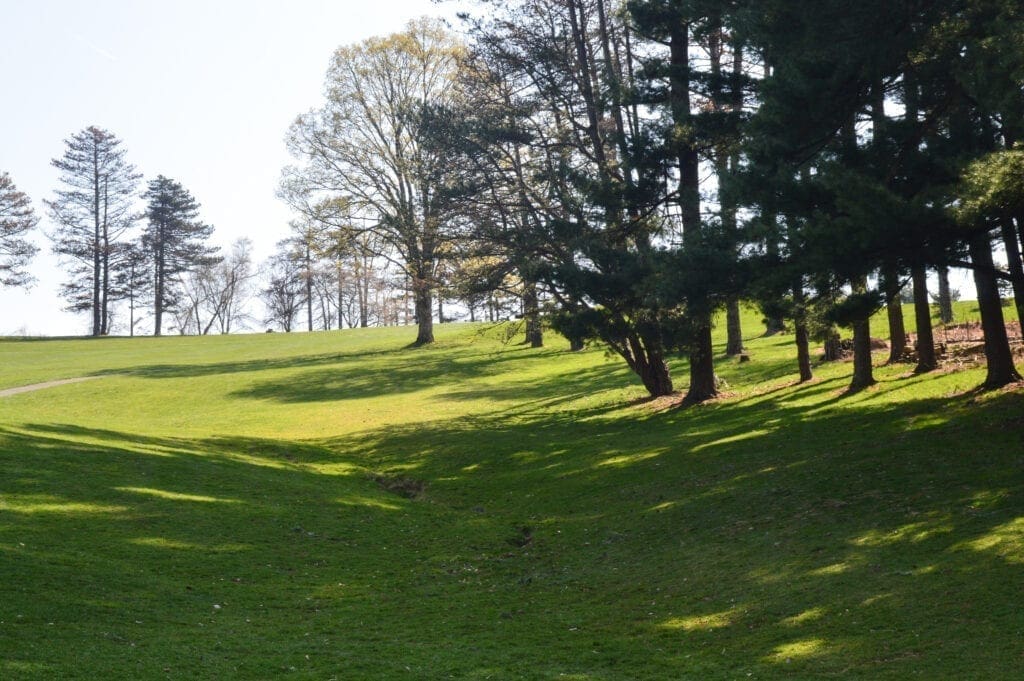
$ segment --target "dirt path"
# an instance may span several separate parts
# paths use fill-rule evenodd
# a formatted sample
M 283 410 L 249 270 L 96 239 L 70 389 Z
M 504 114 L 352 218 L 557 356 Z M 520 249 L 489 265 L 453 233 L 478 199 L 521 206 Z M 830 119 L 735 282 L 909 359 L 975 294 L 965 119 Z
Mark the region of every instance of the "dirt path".
M 101 376 L 87 376 L 44 382 L 0 390 L 0 398 L 11 396 L 22 393 L 45 389 L 62 385 L 87 381 L 101 378 Z

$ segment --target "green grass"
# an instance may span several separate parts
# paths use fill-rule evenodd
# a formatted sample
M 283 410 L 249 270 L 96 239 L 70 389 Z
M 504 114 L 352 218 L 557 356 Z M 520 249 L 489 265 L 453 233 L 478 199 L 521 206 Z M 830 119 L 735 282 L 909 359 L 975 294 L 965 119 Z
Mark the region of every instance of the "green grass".
M 620 362 L 595 349 L 573 354 L 553 335 L 541 351 L 499 343 L 496 332 L 469 325 L 442 325 L 435 348 L 409 349 L 410 329 L 196 338 L 1 341 L 0 388 L 87 374 L 102 378 L 0 399 L 0 678 L 134 678 L 459 679 L 1016 678 L 1023 663 L 1020 578 L 1024 560 L 1024 398 L 1019 390 L 980 395 L 981 370 L 912 377 L 909 366 L 878 367 L 879 385 L 848 397 L 849 363 L 819 366 L 812 384 L 794 385 L 792 335 L 760 339 L 755 313 L 746 314 L 751 363 L 719 359 L 730 397 L 685 411 L 640 401 L 644 392 Z M 685 364 L 676 362 L 673 375 L 684 386 Z

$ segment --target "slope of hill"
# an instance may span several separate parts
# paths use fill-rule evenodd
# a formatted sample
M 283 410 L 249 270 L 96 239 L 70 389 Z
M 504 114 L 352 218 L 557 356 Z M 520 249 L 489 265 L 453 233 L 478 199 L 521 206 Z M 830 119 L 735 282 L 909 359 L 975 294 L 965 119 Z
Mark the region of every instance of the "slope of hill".
M 4 341 L 0 388 L 81 376 L 100 378 L 0 398 L 0 678 L 457 678 L 462 679 L 1013 678 L 1021 667 L 1020 569 L 1024 561 L 1024 400 L 1020 391 L 977 394 L 978 369 L 912 377 L 909 366 L 878 368 L 879 386 L 847 397 L 848 363 L 819 366 L 815 382 L 795 385 L 789 336 L 750 339 L 752 362 L 719 361 L 729 395 L 713 403 L 685 410 L 640 400 L 643 391 L 617 361 L 596 349 L 573 354 L 554 336 L 542 351 L 500 342 L 501 329 L 447 324 L 433 348 L 407 349 L 408 329 L 196 338 Z

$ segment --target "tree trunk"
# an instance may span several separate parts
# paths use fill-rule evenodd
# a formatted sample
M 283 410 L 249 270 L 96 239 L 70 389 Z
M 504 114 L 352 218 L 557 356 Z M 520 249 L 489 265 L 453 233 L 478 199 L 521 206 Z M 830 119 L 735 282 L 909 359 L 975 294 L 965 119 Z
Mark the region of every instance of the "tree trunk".
M 341 260 L 339 257 L 334 263 L 335 272 L 338 276 L 338 331 L 341 331 L 343 322 L 342 311 L 345 306 L 345 297 L 344 293 L 345 289 L 345 281 L 342 274 L 342 265 Z
M 953 317 L 951 292 L 949 280 L 949 269 L 945 266 L 941 266 L 937 268 L 938 278 L 938 301 L 940 320 L 944 324 L 952 323 Z
M 988 233 L 981 233 L 970 240 L 969 248 L 971 259 L 974 265 L 973 274 L 977 291 L 978 303 L 984 335 L 984 346 L 987 363 L 987 371 L 983 389 L 994 389 L 1022 379 L 1014 366 L 1012 354 L 1006 332 L 1000 297 L 996 278 L 993 272 L 994 266 L 991 249 L 991 242 Z
M 729 357 L 741 354 L 744 349 L 743 344 L 739 302 L 735 299 L 730 299 L 726 305 L 727 336 L 726 353 Z
M 1001 226 L 1002 235 L 1006 253 L 1009 271 L 1013 278 L 1012 282 L 1015 306 L 1018 314 L 1018 323 L 1024 321 L 1024 264 L 1022 264 L 1020 245 L 1012 220 L 1007 219 L 1002 221 Z
M 767 337 L 773 336 L 782 333 L 785 329 L 784 321 L 781 317 L 775 316 L 769 316 L 764 319 L 765 327 L 765 331 L 764 336 Z
M 651 353 L 645 366 L 638 372 L 644 385 L 651 397 L 659 397 L 672 394 L 674 389 L 668 367 L 660 353 Z
M 693 301 L 693 322 L 697 332 L 693 340 L 690 355 L 690 381 L 685 402 L 694 403 L 715 397 L 717 393 L 716 378 L 714 372 L 710 311 L 702 310 L 706 301 Z M 700 216 L 699 167 L 699 155 L 694 141 L 686 140 L 679 143 L 678 161 L 680 174 L 678 190 L 683 230 L 684 247 L 698 247 L 703 240 L 703 227 Z M 689 32 L 687 24 L 678 24 L 673 27 L 670 36 L 670 100 L 674 124 L 681 130 L 689 129 L 692 121 L 689 55 Z
M 930 305 L 927 287 L 927 274 L 924 266 L 916 266 L 911 269 L 912 276 L 917 336 L 916 349 L 918 360 L 914 373 L 924 373 L 935 369 L 938 365 L 936 357 L 932 330 Z
M 101 232 L 100 209 L 100 188 L 99 184 L 100 178 L 98 148 L 94 143 L 92 148 L 93 156 L 93 212 L 94 228 L 92 248 L 93 252 L 93 290 L 92 309 L 93 315 L 92 336 L 99 336 L 101 331 L 100 316 L 100 275 L 101 271 L 100 256 Z
M 855 392 L 873 385 L 877 382 L 873 377 L 873 372 L 871 351 L 870 324 L 868 320 L 861 320 L 853 323 L 853 376 L 849 388 L 849 392 Z
M 101 270 L 102 276 L 100 325 L 101 323 L 101 335 L 109 335 L 110 277 L 110 254 L 111 250 L 109 216 L 109 199 L 107 181 L 104 177 L 103 192 L 103 209 L 101 235 Z
M 711 330 L 710 323 L 698 330 L 693 346 L 689 354 L 690 368 L 688 391 L 684 399 L 684 404 L 695 404 L 718 396 L 717 379 L 714 370 Z
M 671 394 L 674 390 L 668 366 L 664 358 L 664 353 L 658 343 L 645 343 L 643 338 L 632 332 L 623 345 L 615 344 L 611 345 L 623 356 L 629 366 L 640 378 L 651 397 L 659 397 Z
M 543 338 L 539 312 L 539 305 L 537 288 L 536 283 L 529 281 L 524 281 L 523 308 L 526 331 L 526 341 L 534 348 L 539 348 L 543 346 Z
M 837 361 L 842 358 L 841 338 L 835 327 L 829 327 L 825 333 L 825 338 L 823 346 L 824 353 L 823 357 L 824 361 Z
M 738 159 L 725 144 L 717 146 L 714 152 L 714 167 L 718 182 L 718 199 L 723 230 L 731 240 L 737 240 L 737 210 L 733 191 L 730 191 L 733 180 L 733 172 L 738 163 Z M 720 113 L 730 106 L 737 110 L 740 106 L 734 91 L 727 96 L 723 93 L 722 84 L 723 36 L 720 18 L 715 18 L 708 39 L 711 59 L 712 81 L 712 92 L 711 103 L 716 113 Z M 726 355 L 732 357 L 744 352 L 739 304 L 737 298 L 730 298 L 726 304 L 726 328 L 727 334 Z M 739 76 L 742 71 L 742 60 L 738 53 L 734 55 L 733 76 Z
M 413 282 L 413 291 L 415 315 L 418 328 L 418 334 L 414 345 L 424 345 L 434 342 L 433 327 L 433 318 L 432 291 L 429 283 L 426 279 L 417 277 Z
M 862 319 L 853 323 L 853 376 L 848 391 L 855 392 L 864 389 L 876 383 L 873 374 L 870 329 L 870 319 Z M 862 278 L 854 284 L 853 290 L 858 293 L 863 293 L 866 289 L 866 279 Z
M 305 246 L 305 282 L 307 310 L 307 328 L 309 332 L 313 332 L 313 306 L 312 283 L 313 276 L 312 271 L 312 260 L 311 247 L 307 239 Z
M 160 336 L 162 332 L 163 300 L 164 286 L 164 279 L 162 271 L 163 265 L 162 250 L 157 254 L 156 265 L 154 275 L 154 336 Z
M 809 345 L 809 336 L 806 321 L 806 312 L 804 308 L 805 298 L 802 282 L 797 282 L 793 288 L 793 295 L 795 306 L 794 324 L 799 374 L 799 379 L 801 383 L 814 379 L 811 367 Z
M 899 275 L 895 270 L 887 268 L 883 275 L 885 292 L 887 303 L 887 311 L 890 343 L 889 364 L 900 362 L 903 358 L 906 351 L 906 335 L 900 291 Z
M 110 244 L 106 233 L 104 236 L 104 246 L 102 260 L 102 280 L 101 303 L 101 335 L 109 335 L 110 331 L 110 320 L 109 316 L 110 310 Z

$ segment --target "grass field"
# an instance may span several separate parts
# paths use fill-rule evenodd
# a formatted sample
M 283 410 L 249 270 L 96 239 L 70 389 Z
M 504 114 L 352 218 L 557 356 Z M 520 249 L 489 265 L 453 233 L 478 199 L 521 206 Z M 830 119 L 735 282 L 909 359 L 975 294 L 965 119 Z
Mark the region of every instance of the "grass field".
M 273 678 L 320 679 L 703 679 L 830 678 L 1015 679 L 1024 668 L 1024 392 L 977 393 L 981 369 L 912 376 L 910 366 L 878 367 L 876 387 L 848 397 L 849 363 L 818 366 L 812 384 L 795 385 L 792 335 L 756 339 L 761 328 L 752 312 L 745 320 L 752 362 L 719 359 L 728 397 L 686 411 L 640 400 L 645 393 L 620 362 L 595 349 L 573 354 L 552 334 L 541 351 L 498 341 L 502 330 L 471 325 L 442 325 L 435 347 L 410 349 L 411 329 L 189 338 L 72 340 L 0 340 L 0 389 L 68 377 L 98 376 L 93 380 L 0 398 L 0 679 Z M 685 363 L 672 366 L 680 388 L 685 386 Z

